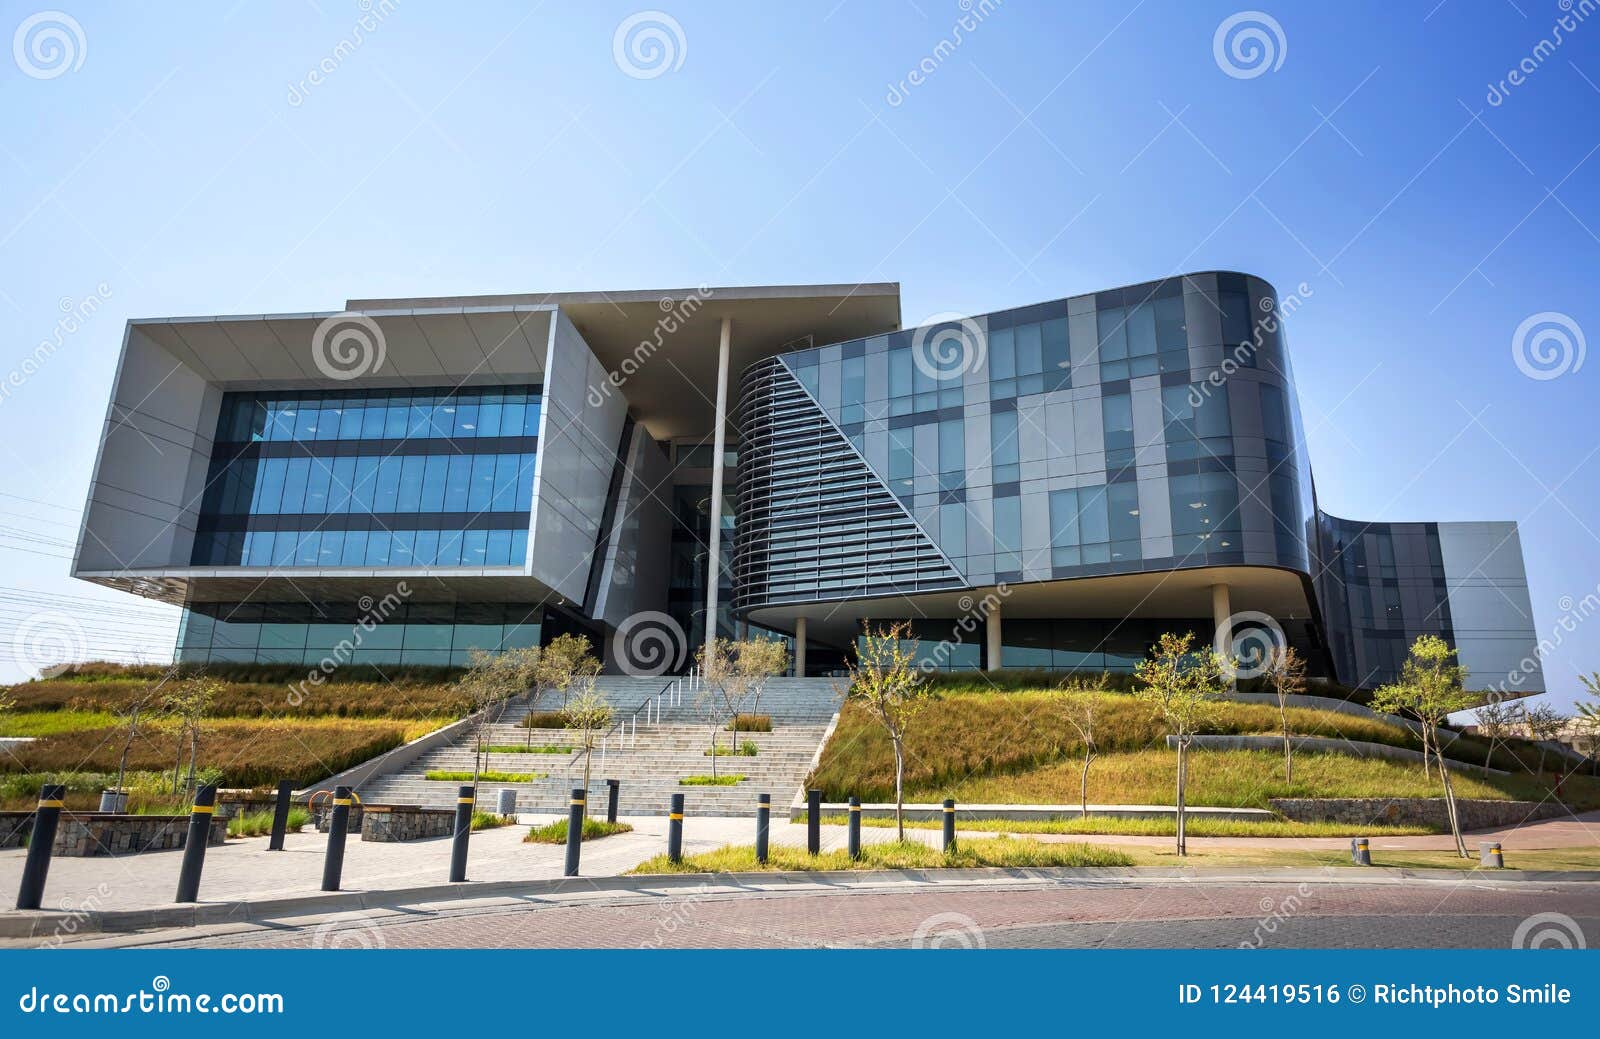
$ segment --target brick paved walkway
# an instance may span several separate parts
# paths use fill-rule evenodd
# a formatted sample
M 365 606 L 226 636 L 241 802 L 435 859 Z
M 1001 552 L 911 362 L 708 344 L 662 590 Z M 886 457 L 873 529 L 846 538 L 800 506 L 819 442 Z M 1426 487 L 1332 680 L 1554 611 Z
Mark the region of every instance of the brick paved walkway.
M 685 895 L 615 900 L 608 904 L 552 906 L 510 902 L 405 913 L 357 913 L 201 937 L 183 936 L 174 944 L 268 948 L 431 947 L 777 947 L 911 945 L 942 947 L 1237 947 L 1246 941 L 1269 947 L 1509 947 L 1520 923 L 1538 913 L 1561 913 L 1571 918 L 1585 940 L 1600 943 L 1600 898 L 1594 885 L 1425 881 L 1377 884 L 1172 881 L 1050 882 L 976 889 L 846 893 Z

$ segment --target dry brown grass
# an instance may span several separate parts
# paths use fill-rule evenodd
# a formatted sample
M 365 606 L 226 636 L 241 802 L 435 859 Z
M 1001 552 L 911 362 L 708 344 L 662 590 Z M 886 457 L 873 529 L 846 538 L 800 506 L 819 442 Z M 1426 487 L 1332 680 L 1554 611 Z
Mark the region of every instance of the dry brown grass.
M 221 770 L 223 785 L 235 787 L 269 786 L 285 778 L 303 787 L 390 749 L 437 723 L 322 718 L 291 720 L 240 719 L 208 722 L 200 745 L 199 766 Z M 116 772 L 121 749 L 121 734 L 118 728 L 100 728 L 44 737 L 6 756 L 0 765 L 3 772 Z M 134 742 L 128 763 L 129 770 L 170 771 L 179 755 L 175 733 L 163 727 L 153 729 Z M 187 764 L 187 748 L 182 759 Z
M 952 796 L 968 802 L 1077 803 L 1081 743 L 1059 712 L 1060 695 L 1036 690 L 999 693 L 946 692 L 919 715 L 907 737 L 907 796 L 922 801 Z M 1424 782 L 1420 766 L 1339 755 L 1296 754 L 1296 784 L 1282 784 L 1282 757 L 1272 752 L 1196 752 L 1193 772 L 1209 768 L 1212 774 L 1190 793 L 1196 804 L 1264 806 L 1270 796 L 1365 796 L 1364 790 L 1387 796 L 1439 796 L 1437 781 Z M 1164 747 L 1165 729 L 1147 709 L 1126 694 L 1102 693 L 1096 726 L 1100 755 L 1091 771 L 1090 800 L 1105 803 L 1170 803 L 1176 757 Z M 893 749 L 881 726 L 857 704 L 847 703 L 812 781 L 833 801 L 855 794 L 871 802 L 893 798 Z M 1295 734 L 1336 737 L 1421 749 L 1416 736 L 1397 724 L 1330 711 L 1291 708 L 1288 715 Z M 1277 708 L 1268 705 L 1224 703 L 1205 731 L 1218 734 L 1276 733 L 1279 723 Z M 1484 780 L 1461 775 L 1462 796 L 1542 797 L 1545 786 L 1528 775 Z M 1564 789 L 1575 797 L 1600 799 L 1600 786 L 1590 790 L 1574 776 Z M 1463 741 L 1459 753 L 1470 762 L 1482 762 L 1481 744 Z M 1516 767 L 1514 757 L 1496 755 L 1496 765 Z

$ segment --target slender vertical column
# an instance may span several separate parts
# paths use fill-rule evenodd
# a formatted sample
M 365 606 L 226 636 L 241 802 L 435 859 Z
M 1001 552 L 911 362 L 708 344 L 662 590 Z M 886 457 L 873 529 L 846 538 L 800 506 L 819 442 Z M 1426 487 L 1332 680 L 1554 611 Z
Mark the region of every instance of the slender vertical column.
M 721 532 L 721 507 L 724 483 L 724 462 L 731 333 L 731 318 L 722 318 L 720 329 L 714 434 L 714 452 L 712 474 L 711 499 L 709 504 L 710 522 L 707 569 L 707 601 L 705 645 L 708 651 L 716 638 L 719 601 Z
M 806 673 L 807 629 L 807 617 L 801 616 L 796 619 L 794 638 L 794 677 L 804 677 Z
M 986 670 L 998 670 L 1003 666 L 1002 652 L 1001 612 L 999 604 L 995 603 L 987 614 L 986 633 Z
M 1227 651 L 1231 645 L 1232 635 L 1230 620 L 1232 614 L 1229 585 L 1221 583 L 1211 585 L 1215 632 L 1214 637 L 1214 644 L 1219 653 Z

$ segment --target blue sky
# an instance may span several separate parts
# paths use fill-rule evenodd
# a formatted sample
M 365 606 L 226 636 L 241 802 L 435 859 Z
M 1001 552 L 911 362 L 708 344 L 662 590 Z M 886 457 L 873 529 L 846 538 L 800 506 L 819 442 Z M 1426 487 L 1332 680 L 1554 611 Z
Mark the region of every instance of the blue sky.
M 1529 316 L 1553 311 L 1578 333 L 1600 334 L 1593 274 L 1600 255 L 1600 19 L 1541 0 L 1264 5 L 1256 14 L 1230 3 L 1052 4 L 1009 0 L 980 15 L 934 0 L 775 5 L 667 1 L 633 30 L 663 32 L 665 64 L 615 54 L 618 28 L 641 8 L 607 3 L 359 6 L 345 1 L 165 5 L 151 10 L 62 0 L 70 22 L 45 14 L 0 70 L 0 370 L 13 372 L 0 413 L 0 679 L 21 676 L 16 643 L 40 638 L 41 614 L 72 613 L 95 654 L 169 653 L 173 611 L 95 589 L 65 576 L 125 319 L 135 316 L 337 310 L 345 298 L 710 284 L 900 281 L 906 322 L 941 311 L 979 312 L 1198 269 L 1239 269 L 1312 293 L 1287 327 L 1323 507 L 1354 519 L 1519 520 L 1550 685 L 1564 704 L 1579 692 L 1575 674 L 1600 668 L 1600 620 L 1573 618 L 1600 583 L 1600 441 L 1589 422 L 1600 362 L 1515 363 L 1513 336 Z M 1214 46 L 1219 27 L 1233 16 L 1267 48 L 1253 64 Z M 64 29 L 65 55 L 34 57 L 26 42 L 51 27 Z M 12 35 L 41 8 L 4 3 L 0 28 Z M 90 296 L 98 308 L 73 331 L 59 325 Z M 1577 28 L 1537 51 L 1564 13 Z M 36 372 L 23 360 L 60 336 Z

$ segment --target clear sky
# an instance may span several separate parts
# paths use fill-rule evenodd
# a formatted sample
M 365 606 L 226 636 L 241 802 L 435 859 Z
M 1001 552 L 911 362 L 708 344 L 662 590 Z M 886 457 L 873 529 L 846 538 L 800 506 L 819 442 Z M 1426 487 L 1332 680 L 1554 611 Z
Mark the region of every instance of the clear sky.
M 336 310 L 350 297 L 773 283 L 900 281 L 906 323 L 943 311 L 980 312 L 1199 269 L 1238 269 L 1310 293 L 1287 327 L 1322 507 L 1357 520 L 1518 520 L 1550 685 L 1564 705 L 1578 693 L 1577 673 L 1600 668 L 1600 621 L 1582 616 L 1600 581 L 1600 441 L 1592 422 L 1600 359 L 1578 366 L 1581 333 L 1600 336 L 1600 305 L 1592 288 L 1600 247 L 1600 11 L 1542 0 L 1424 0 L 1420 3 L 1203 3 L 958 5 L 937 0 L 828 0 L 820 5 L 663 2 L 662 12 L 609 3 L 359 5 L 342 0 L 136 5 L 61 0 L 67 19 L 31 4 L 0 3 L 13 60 L 0 59 L 0 373 L 0 670 L 4 680 L 22 676 L 17 646 L 48 638 L 55 613 L 72 615 L 95 656 L 169 655 L 176 611 L 73 581 L 66 574 L 127 317 Z M 1555 313 L 1525 334 L 1520 366 L 1513 340 L 1529 317 Z

